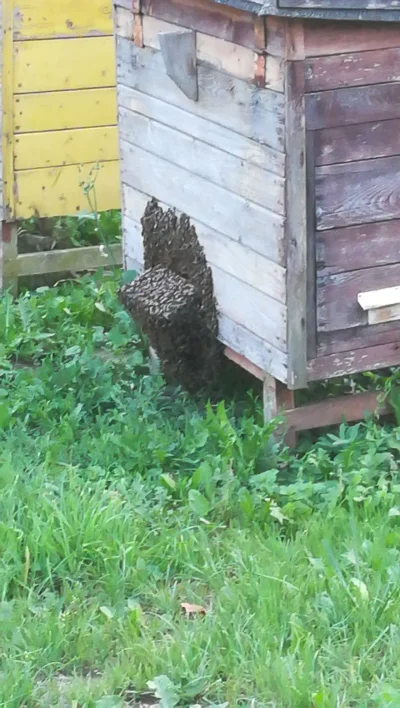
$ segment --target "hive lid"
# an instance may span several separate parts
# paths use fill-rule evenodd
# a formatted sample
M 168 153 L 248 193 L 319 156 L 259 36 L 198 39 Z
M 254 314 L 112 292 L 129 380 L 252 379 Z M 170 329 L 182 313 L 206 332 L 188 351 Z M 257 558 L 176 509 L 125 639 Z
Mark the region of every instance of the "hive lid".
M 218 4 L 226 4 L 236 8 L 261 15 L 274 15 L 288 17 L 315 19 L 379 21 L 379 22 L 400 21 L 400 0 L 213 0 Z

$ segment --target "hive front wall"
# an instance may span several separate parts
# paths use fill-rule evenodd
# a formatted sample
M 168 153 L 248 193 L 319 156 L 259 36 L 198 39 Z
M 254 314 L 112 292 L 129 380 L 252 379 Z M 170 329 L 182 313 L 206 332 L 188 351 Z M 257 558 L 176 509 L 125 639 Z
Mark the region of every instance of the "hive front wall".
M 161 204 L 185 213 L 191 218 L 212 269 L 220 316 L 220 338 L 227 345 L 257 366 L 285 382 L 287 377 L 287 336 L 286 257 L 284 243 L 285 201 L 285 101 L 283 91 L 284 77 L 282 59 L 267 50 L 264 19 L 206 0 L 189 3 L 178 0 L 143 0 L 140 12 L 131 12 L 131 3 L 122 1 L 115 9 L 120 146 L 124 223 L 124 248 L 127 267 L 142 268 L 143 256 L 140 220 L 149 199 L 154 196 Z M 188 99 L 167 74 L 159 44 L 159 34 L 182 29 L 195 30 L 199 101 Z
M 4 195 L 5 217 L 10 220 L 35 216 L 54 216 L 91 210 L 82 185 L 96 179 L 95 194 L 98 209 L 118 208 L 120 203 L 116 98 L 115 85 L 115 57 L 111 0 L 93 0 L 86 2 L 69 0 L 3 0 L 2 7 L 4 33 L 2 50 Z
M 315 341 L 309 369 L 309 378 L 318 379 L 400 364 L 400 320 L 368 325 L 368 314 L 358 304 L 358 294 L 400 285 L 400 24 L 304 23 L 306 113 L 309 177 L 311 239 L 309 248 L 314 248 L 315 276 Z

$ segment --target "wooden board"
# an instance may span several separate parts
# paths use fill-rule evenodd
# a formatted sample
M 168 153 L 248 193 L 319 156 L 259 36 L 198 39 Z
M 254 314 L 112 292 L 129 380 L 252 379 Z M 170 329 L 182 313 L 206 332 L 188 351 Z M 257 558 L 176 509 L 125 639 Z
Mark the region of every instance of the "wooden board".
M 283 217 L 276 216 L 262 207 L 251 203 L 236 195 L 218 186 L 210 184 L 207 180 L 191 173 L 142 149 L 121 140 L 121 167 L 122 181 L 128 184 L 135 189 L 150 195 L 176 208 L 217 231 L 244 244 L 278 264 L 284 264 L 283 241 Z
M 115 65 L 114 42 L 113 37 L 90 37 L 73 39 L 53 39 L 45 41 L 35 40 L 18 43 L 15 48 L 14 75 L 14 94 L 40 92 L 68 90 L 115 86 Z
M 400 119 L 385 120 L 385 121 L 351 125 L 315 131 L 315 153 L 316 165 L 322 165 L 363 160 L 400 154 Z
M 90 2 L 77 2 L 75 0 L 15 0 L 14 35 L 16 39 L 39 39 L 54 37 L 81 37 L 87 35 L 112 34 L 112 22 L 111 3 L 106 0 L 90 0 Z
M 49 169 L 24 170 L 16 173 L 16 218 L 25 218 L 29 216 L 50 216 L 76 214 L 82 212 L 90 213 L 90 208 L 81 183 L 89 179 L 93 165 L 74 165 Z M 103 210 L 118 208 L 120 203 L 119 172 L 119 165 L 117 161 L 103 163 L 99 172 L 96 184 L 96 194 L 97 202 Z
M 286 65 L 285 83 L 286 87 L 286 110 L 285 114 L 287 166 L 286 183 L 286 199 L 285 203 L 288 283 L 288 387 L 294 390 L 307 386 L 307 235 L 306 156 L 306 141 L 304 87 L 304 65 L 300 62 L 289 61 Z
M 118 146 L 118 135 L 117 126 L 104 128 L 100 127 L 70 130 L 61 130 L 52 132 L 30 133 L 16 136 L 15 140 L 14 163 L 15 170 L 19 170 L 75 164 L 90 163 L 96 163 L 101 161 L 118 160 L 119 153 Z
M 305 52 L 307 57 L 320 56 L 366 51 L 396 47 L 400 47 L 400 28 L 398 24 L 380 23 L 319 21 L 320 22 L 304 21 Z
M 149 48 L 139 49 L 126 39 L 117 38 L 117 65 L 118 83 L 137 90 L 215 122 L 248 137 L 252 138 L 282 152 L 284 148 L 284 103 L 283 96 L 277 92 L 259 88 L 246 82 L 217 71 L 213 68 L 203 64 L 198 66 L 199 101 L 195 102 L 185 97 L 173 81 L 166 76 L 165 69 L 160 52 Z
M 310 381 L 315 381 L 331 378 L 342 377 L 359 372 L 382 369 L 389 367 L 400 365 L 400 343 L 394 342 L 395 343 L 386 344 L 379 346 L 349 351 L 342 355 L 335 354 L 328 356 L 315 359 L 309 362 L 308 372 Z
M 358 304 L 357 297 L 360 292 L 379 289 L 385 287 L 393 287 L 400 284 L 400 263 L 392 265 L 376 267 L 325 276 L 321 275 L 318 279 L 317 295 L 318 299 L 318 330 L 323 331 L 340 330 L 367 324 L 367 315 Z
M 337 425 L 344 421 L 348 423 L 361 420 L 367 415 L 384 415 L 392 412 L 390 404 L 386 401 L 381 402 L 382 392 L 369 392 L 350 394 L 303 406 L 290 410 L 285 411 L 286 424 L 289 429 L 297 431 L 314 429 Z
M 400 343 L 400 326 L 394 326 L 393 323 L 386 323 L 371 327 L 368 325 L 332 332 L 320 332 L 318 336 L 318 356 L 326 356 L 332 354 L 346 352 L 359 349 L 365 349 L 385 344 Z
M 100 88 L 74 91 L 50 92 L 35 94 L 25 94 L 14 97 L 15 133 L 23 133 L 58 130 L 61 126 L 65 129 L 117 125 L 117 104 L 115 88 Z
M 222 313 L 220 313 L 219 322 L 219 337 L 220 341 L 237 353 L 245 358 L 263 371 L 268 372 L 277 379 L 282 382 L 286 382 L 287 378 L 287 355 L 261 339 L 244 327 L 232 321 Z
M 329 230 L 317 233 L 317 261 L 319 269 L 325 274 L 329 274 L 345 272 L 350 268 L 353 270 L 397 263 L 400 259 L 399 243 L 400 221 L 396 220 L 390 220 L 384 222 L 359 225 L 340 229 Z
M 400 156 L 320 167 L 316 169 L 316 214 L 317 230 L 400 218 Z
M 222 70 L 239 78 L 247 80 L 254 80 L 256 61 L 257 56 L 252 50 L 222 39 L 197 32 L 196 35 L 196 45 L 197 59 L 201 61 L 205 61 L 209 63 L 219 70 Z M 143 45 L 159 50 L 160 46 L 159 33 L 173 32 L 180 28 L 178 25 L 167 22 L 148 16 L 143 16 Z
M 400 75 L 400 48 L 393 48 L 384 50 L 365 51 L 356 53 L 314 58 L 306 61 L 306 88 L 307 92 L 319 91 L 352 86 L 362 86 L 397 81 Z
M 183 133 L 205 142 L 245 161 L 278 175 L 285 176 L 285 155 L 214 122 L 201 117 L 153 97 L 121 85 L 118 88 L 118 100 L 119 106 L 160 122 Z
M 345 125 L 400 118 L 400 82 L 396 83 L 380 84 L 372 86 L 345 88 L 325 91 L 308 95 L 306 101 L 307 129 L 318 129 Z
M 244 162 L 240 159 L 191 136 L 165 126 L 158 122 L 120 107 L 119 116 L 119 132 L 121 139 L 136 145 L 218 185 L 266 208 L 277 214 L 284 214 L 284 179 L 265 171 L 254 165 Z
M 40 275 L 65 271 L 79 271 L 95 269 L 106 266 L 120 266 L 122 262 L 121 244 L 113 244 L 108 248 L 101 249 L 97 246 L 63 249 L 18 255 L 16 259 L 10 263 L 9 271 L 13 271 L 13 275 L 21 277 L 33 275 Z
M 192 218 L 191 222 L 195 228 L 201 245 L 204 249 L 208 261 L 215 266 L 220 266 L 228 273 L 284 304 L 286 303 L 286 272 L 284 268 L 274 263 L 240 243 L 224 236 L 200 222 Z M 150 196 L 133 189 L 127 185 L 123 185 L 124 219 L 128 219 L 128 224 L 139 223 L 142 217 Z M 140 261 L 138 254 L 142 248 L 142 243 L 141 233 L 133 229 L 129 234 L 129 239 L 126 244 L 127 248 L 134 248 L 136 259 Z M 167 208 L 171 205 L 162 202 L 163 208 Z M 140 241 L 140 244 L 134 244 L 135 239 Z
M 210 0 L 142 0 L 142 8 L 144 13 L 153 17 L 170 22 L 241 45 L 254 49 L 262 49 L 266 46 L 263 29 L 264 23 L 263 18 L 258 18 L 248 12 L 244 12 Z

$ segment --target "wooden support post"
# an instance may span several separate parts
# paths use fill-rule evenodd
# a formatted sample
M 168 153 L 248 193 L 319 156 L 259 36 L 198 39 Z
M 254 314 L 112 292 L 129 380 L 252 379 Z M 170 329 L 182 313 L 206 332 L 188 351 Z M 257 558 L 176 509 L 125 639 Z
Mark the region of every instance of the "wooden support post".
M 10 223 L 2 222 L 0 261 L 1 266 L 0 271 L 0 286 L 2 290 L 10 290 L 13 295 L 18 295 L 18 276 L 16 272 L 18 252 L 18 232 L 16 223 Z
M 294 392 L 290 390 L 283 384 L 273 377 L 267 374 L 263 381 L 263 401 L 264 421 L 266 422 L 279 415 L 284 414 L 286 410 L 295 408 L 294 397 Z M 297 440 L 296 430 L 284 424 L 284 435 L 285 441 L 289 447 L 295 447 Z

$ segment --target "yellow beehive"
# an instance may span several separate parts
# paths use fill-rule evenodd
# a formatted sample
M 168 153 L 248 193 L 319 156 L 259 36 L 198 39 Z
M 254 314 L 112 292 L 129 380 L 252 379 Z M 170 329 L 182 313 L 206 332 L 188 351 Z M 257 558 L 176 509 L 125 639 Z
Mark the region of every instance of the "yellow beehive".
M 82 185 L 96 175 L 95 193 L 98 209 L 119 208 L 120 202 L 118 159 L 117 114 L 115 87 L 115 60 L 111 0 L 2 0 L 2 34 L 3 184 L 4 218 L 12 220 L 36 215 L 45 216 L 65 215 L 90 210 Z M 101 165 L 98 171 L 92 168 Z

